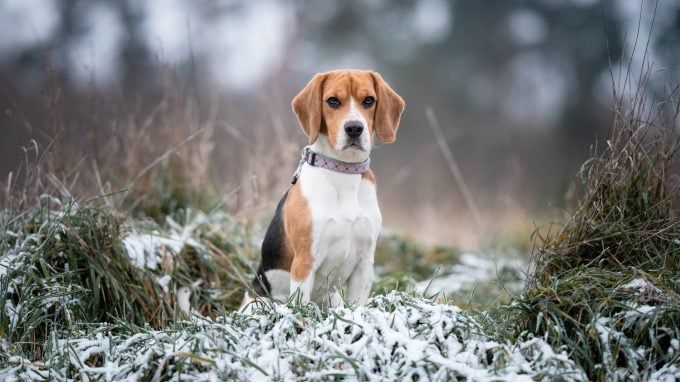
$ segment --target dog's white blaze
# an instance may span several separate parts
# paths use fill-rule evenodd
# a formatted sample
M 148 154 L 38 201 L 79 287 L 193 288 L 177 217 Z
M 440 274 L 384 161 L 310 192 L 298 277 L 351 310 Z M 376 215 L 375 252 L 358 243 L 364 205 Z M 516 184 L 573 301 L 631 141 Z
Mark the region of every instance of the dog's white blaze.
M 291 285 L 291 290 L 299 288 L 303 297 L 310 296 L 311 300 L 323 305 L 338 305 L 340 298 L 334 295 L 339 290 L 344 289 L 349 301 L 364 304 L 368 296 L 373 277 L 374 251 L 382 220 L 377 200 L 375 185 L 359 176 L 334 172 L 304 164 L 300 181 L 303 195 L 307 198 L 312 216 L 312 253 L 315 263 L 310 275 L 312 283 L 303 282 L 299 285 Z M 330 152 L 321 150 L 322 144 L 312 148 L 325 156 L 332 156 Z
M 350 97 L 349 111 L 337 127 L 335 152 L 346 158 L 335 158 L 348 162 L 359 162 L 368 158 L 372 144 L 367 120 L 361 112 L 357 103 L 354 97 Z M 343 150 L 349 142 L 349 138 L 344 129 L 345 124 L 351 121 L 359 121 L 363 126 L 364 130 L 360 137 L 360 142 L 363 150 L 359 150 L 352 148 Z

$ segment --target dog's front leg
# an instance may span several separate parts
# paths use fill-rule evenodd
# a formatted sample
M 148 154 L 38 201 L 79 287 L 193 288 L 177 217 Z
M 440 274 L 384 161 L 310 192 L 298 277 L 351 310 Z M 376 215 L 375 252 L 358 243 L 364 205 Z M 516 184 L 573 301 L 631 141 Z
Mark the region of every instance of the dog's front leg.
M 291 296 L 294 297 L 293 301 L 298 302 L 298 300 L 300 304 L 306 304 L 310 302 L 311 296 L 311 292 L 313 287 L 314 281 L 314 275 L 310 274 L 307 278 L 301 281 L 297 281 L 291 278 L 290 290 Z
M 347 288 L 348 298 L 350 303 L 357 303 L 361 305 L 365 304 L 369 296 L 373 280 L 373 263 L 374 265 L 373 253 L 362 258 L 351 275 L 348 281 L 348 290 Z
M 294 301 L 298 301 L 302 304 L 306 304 L 310 302 L 311 298 L 311 294 L 314 284 L 315 275 L 314 262 L 311 258 L 303 260 L 297 257 L 293 262 L 291 268 L 290 294 L 294 297 Z

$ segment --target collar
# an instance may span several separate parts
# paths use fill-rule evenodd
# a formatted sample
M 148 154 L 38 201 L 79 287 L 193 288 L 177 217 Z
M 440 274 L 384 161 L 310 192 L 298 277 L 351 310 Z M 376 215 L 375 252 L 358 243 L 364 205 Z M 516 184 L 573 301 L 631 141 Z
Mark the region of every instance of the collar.
M 300 176 L 302 165 L 306 163 L 313 167 L 317 167 L 340 173 L 349 174 L 362 174 L 369 170 L 370 162 L 370 158 L 369 158 L 362 162 L 350 163 L 337 160 L 312 151 L 309 146 L 305 146 L 301 152 L 301 157 L 296 170 L 291 180 L 291 184 L 295 184 Z

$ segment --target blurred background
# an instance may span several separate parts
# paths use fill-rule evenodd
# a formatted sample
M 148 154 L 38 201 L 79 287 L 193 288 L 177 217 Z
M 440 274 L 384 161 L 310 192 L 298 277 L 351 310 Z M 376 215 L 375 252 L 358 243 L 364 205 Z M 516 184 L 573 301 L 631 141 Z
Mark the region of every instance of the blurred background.
M 425 239 L 474 246 L 484 236 L 524 234 L 566 207 L 565 195 L 595 143 L 605 141 L 613 103 L 612 83 L 625 83 L 627 66 L 637 73 L 644 68 L 642 58 L 629 52 L 647 50 L 652 77 L 646 92 L 663 95 L 665 83 L 676 74 L 680 58 L 680 1 L 509 0 L 317 1 L 202 1 L 6 0 L 0 3 L 0 177 L 6 185 L 21 178 L 21 165 L 51 145 L 50 167 L 66 175 L 54 182 L 65 188 L 82 183 L 81 196 L 137 187 L 140 195 L 162 180 L 194 189 L 202 187 L 219 196 L 223 207 L 249 218 L 270 216 L 281 194 L 285 191 L 305 140 L 289 105 L 292 98 L 315 73 L 344 67 L 379 71 L 407 103 L 396 143 L 375 148 L 372 164 L 378 182 L 384 225 Z M 164 172 L 150 172 L 158 167 L 184 174 L 163 177 Z M 154 179 L 139 181 L 150 173 Z

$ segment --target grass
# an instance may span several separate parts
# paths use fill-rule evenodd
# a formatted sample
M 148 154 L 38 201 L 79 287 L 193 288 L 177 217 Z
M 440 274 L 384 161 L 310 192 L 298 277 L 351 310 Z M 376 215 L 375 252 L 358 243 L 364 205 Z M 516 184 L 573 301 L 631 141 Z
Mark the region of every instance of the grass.
M 680 333 L 680 220 L 672 204 L 678 189 L 671 176 L 679 141 L 677 87 L 668 98 L 669 102 L 656 105 L 650 109 L 645 102 L 647 98 L 639 94 L 625 106 L 619 97 L 614 111 L 610 137 L 602 151 L 584 164 L 581 170 L 582 196 L 574 213 L 564 225 L 546 235 L 537 234 L 532 271 L 523 295 L 515 299 L 504 319 L 517 324 L 511 330 L 516 335 L 529 332 L 546 339 L 555 348 L 568 349 L 570 357 L 580 365 L 591 380 L 646 379 L 665 370 L 671 365 L 680 365 L 677 339 Z
M 423 298 L 399 292 L 372 298 L 365 307 L 357 308 L 344 307 L 328 310 L 313 305 L 289 306 L 262 301 L 251 315 L 229 314 L 214 320 L 196 317 L 163 330 L 141 329 L 133 331 L 113 325 L 101 326 L 92 331 L 78 333 L 66 338 L 52 337 L 48 342 L 48 353 L 42 360 L 33 362 L 17 357 L 7 362 L 0 375 L 20 375 L 35 379 L 62 379 L 81 378 L 111 380 L 129 379 L 154 380 L 196 379 L 201 380 L 335 380 L 340 379 L 363 380 L 430 380 L 516 378 L 578 378 L 582 373 L 564 354 L 552 353 L 543 340 L 533 339 L 517 344 L 496 341 L 486 335 L 476 316 L 451 305 L 442 305 Z
M 451 245 L 426 245 L 410 236 L 396 233 L 387 233 L 380 237 L 378 241 L 375 256 L 376 262 L 382 265 L 378 274 L 392 274 L 405 271 L 411 272 L 414 278 L 418 280 L 429 278 L 436 272 L 440 264 L 455 263 L 459 260 L 462 250 Z
M 34 360 L 41 357 L 44 343 L 51 331 L 66 332 L 92 324 L 124 322 L 130 325 L 164 328 L 186 315 L 176 307 L 180 288 L 189 288 L 192 306 L 200 314 L 214 317 L 236 308 L 242 296 L 242 275 L 248 273 L 253 266 L 256 250 L 249 227 L 236 224 L 227 214 L 215 213 L 208 215 L 190 210 L 183 210 L 174 217 L 166 216 L 166 224 L 160 226 L 152 220 L 131 220 L 104 206 L 95 204 L 79 205 L 73 201 L 63 204 L 53 198 L 45 196 L 40 204 L 12 223 L 1 237 L 0 285 L 8 296 L 0 301 L 0 337 L 9 344 L 12 352 Z M 135 264 L 130 258 L 129 242 L 133 240 L 151 243 L 164 239 L 156 249 L 136 248 L 138 256 L 158 256 L 159 264 L 153 269 Z M 169 278 L 166 283 L 160 282 L 166 274 Z

